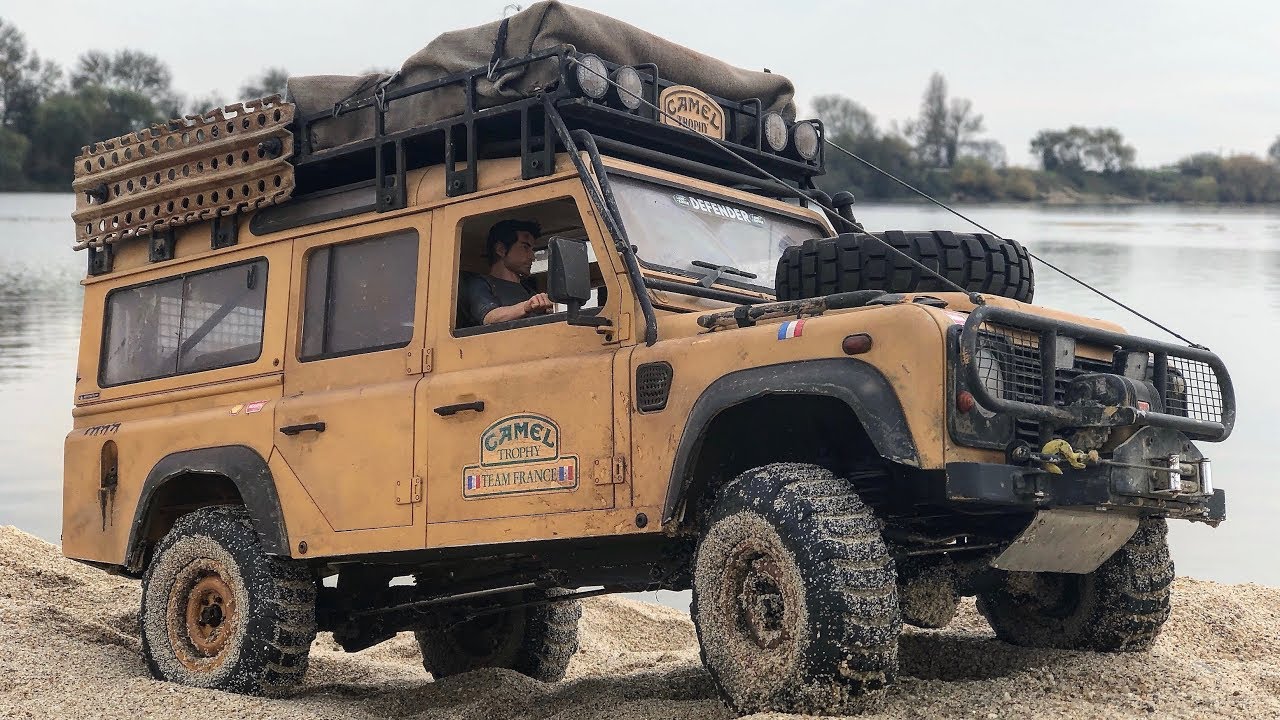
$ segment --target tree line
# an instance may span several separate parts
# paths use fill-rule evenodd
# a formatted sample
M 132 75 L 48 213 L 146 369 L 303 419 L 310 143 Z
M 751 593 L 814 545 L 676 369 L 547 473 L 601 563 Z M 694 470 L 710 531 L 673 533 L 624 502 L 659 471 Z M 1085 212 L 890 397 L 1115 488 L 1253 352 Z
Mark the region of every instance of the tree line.
M 826 151 L 827 174 L 817 181 L 827 193 L 847 189 L 863 200 L 913 199 L 919 196 L 890 177 L 869 167 L 868 162 L 938 198 L 983 201 L 1111 201 L 1245 203 L 1280 203 L 1280 136 L 1270 147 L 1265 158 L 1243 153 L 1224 157 L 1213 153 L 1197 153 L 1164 167 L 1142 168 L 1134 166 L 1135 151 L 1117 128 L 1088 128 L 1079 126 L 1043 130 L 1030 140 L 1028 150 L 1041 167 L 1036 169 L 1008 166 L 1005 149 L 996 141 L 983 138 L 984 120 L 967 99 L 949 97 L 945 77 L 935 72 L 925 89 L 918 117 L 880 130 L 873 114 L 856 102 L 839 94 L 816 97 L 812 104 L 830 139 L 867 162 L 863 162 L 830 147 Z
M 1135 151 L 1116 128 L 1073 127 L 1043 130 L 1030 140 L 1028 149 L 1041 168 L 1010 167 L 1004 146 L 983 136 L 986 124 L 969 99 L 950 97 L 945 77 L 935 72 L 924 91 L 919 116 L 882 129 L 867 108 L 842 95 L 820 95 L 811 104 L 831 140 L 870 163 L 936 197 L 954 200 L 1011 201 L 1114 199 L 1160 202 L 1280 203 L 1280 137 L 1263 159 L 1246 153 L 1224 157 L 1211 153 L 1195 154 L 1167 167 L 1139 168 L 1134 165 Z M 186 96 L 173 89 L 171 69 L 157 57 L 136 50 L 86 51 L 70 69 L 39 57 L 16 27 L 0 17 L 0 190 L 68 190 L 72 177 L 72 161 L 85 144 L 121 135 L 172 118 L 224 105 L 226 100 L 212 96 Z M 911 199 L 918 196 L 895 180 L 830 147 L 826 154 L 828 172 L 817 183 L 826 191 L 850 190 L 861 200 Z M 239 88 L 240 98 L 247 99 L 284 92 L 287 72 L 271 67 Z
M 28 47 L 25 37 L 14 25 L 0 18 L 0 190 L 68 190 L 72 179 L 72 162 L 85 144 L 118 136 L 189 113 L 199 113 L 226 103 L 216 96 L 184 96 L 172 87 L 172 73 L 166 64 L 153 55 L 128 49 L 111 52 L 91 49 L 80 56 L 73 67 L 64 69 Z M 286 71 L 272 67 L 240 88 L 241 97 L 246 99 L 284 92 Z

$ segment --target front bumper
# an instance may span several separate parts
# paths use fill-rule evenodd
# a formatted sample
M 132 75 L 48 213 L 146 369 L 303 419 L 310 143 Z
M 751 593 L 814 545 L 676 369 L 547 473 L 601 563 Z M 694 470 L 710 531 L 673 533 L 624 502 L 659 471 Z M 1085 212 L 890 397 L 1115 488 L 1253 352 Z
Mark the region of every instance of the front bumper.
M 1093 508 L 1104 511 L 1114 510 L 1143 515 L 1157 515 L 1204 522 L 1215 525 L 1226 518 L 1224 490 L 1205 487 L 1207 481 L 1194 476 L 1207 477 L 1208 462 L 1182 433 L 1166 428 L 1147 427 L 1140 430 L 1116 448 L 1115 452 L 1101 464 L 1077 470 L 1064 466 L 1062 474 L 1053 474 L 1039 467 L 991 463 L 958 462 L 946 464 L 945 497 L 949 503 L 982 506 L 1002 506 L 1032 510 L 1059 508 Z M 1177 458 L 1176 464 L 1193 469 L 1184 483 L 1169 472 L 1148 469 L 1154 467 L 1169 467 L 1171 455 Z

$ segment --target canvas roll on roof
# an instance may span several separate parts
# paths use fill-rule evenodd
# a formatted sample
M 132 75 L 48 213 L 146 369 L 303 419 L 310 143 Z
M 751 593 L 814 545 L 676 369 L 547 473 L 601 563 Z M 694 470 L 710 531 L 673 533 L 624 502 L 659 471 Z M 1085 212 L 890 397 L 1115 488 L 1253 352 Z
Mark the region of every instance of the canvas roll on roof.
M 580 52 L 593 53 L 613 63 L 629 65 L 655 63 L 664 78 L 735 102 L 758 98 L 763 108 L 782 113 L 789 121 L 795 117 L 794 90 L 791 81 L 782 75 L 739 68 L 599 13 L 552 1 L 537 3 L 503 21 L 442 34 L 405 62 L 395 75 L 370 74 L 359 76 L 318 75 L 289 78 L 288 94 L 302 116 L 331 109 L 345 100 L 370 96 L 380 84 L 393 91 L 490 64 L 495 59 L 516 58 L 568 43 Z M 537 94 L 558 79 L 557 63 L 553 59 L 502 70 L 476 84 L 478 107 L 486 107 Z M 464 95 L 460 87 L 453 86 L 396 100 L 388 106 L 386 132 L 391 133 L 461 114 L 464 108 Z M 314 124 L 313 149 L 332 148 L 374 136 L 374 113 L 364 109 Z

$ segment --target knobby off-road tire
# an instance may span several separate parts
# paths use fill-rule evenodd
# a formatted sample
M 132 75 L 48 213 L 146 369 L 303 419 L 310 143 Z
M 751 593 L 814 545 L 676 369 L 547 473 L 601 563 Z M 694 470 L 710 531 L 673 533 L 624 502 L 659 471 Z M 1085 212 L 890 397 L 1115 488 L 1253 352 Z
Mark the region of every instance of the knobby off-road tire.
M 529 607 L 516 608 L 478 618 L 461 624 L 416 632 L 415 636 L 422 653 L 424 668 L 437 679 L 482 668 L 503 668 L 513 670 L 543 682 L 553 682 L 563 679 L 571 658 L 578 650 L 578 627 L 582 612 L 580 601 L 570 600 Z M 567 590 L 554 589 L 549 591 L 532 591 L 522 596 L 520 602 L 531 602 L 541 597 L 568 594 Z
M 977 606 L 1001 640 L 1022 646 L 1111 652 L 1147 650 L 1154 642 L 1170 613 L 1170 589 L 1175 573 L 1168 549 L 1166 521 L 1162 518 L 1143 519 L 1133 537 L 1093 573 L 1082 575 L 1051 573 L 1008 573 L 1001 587 L 979 595 Z
M 831 238 L 807 240 L 799 246 L 787 248 L 779 262 L 775 280 L 777 300 L 794 300 L 860 290 L 882 290 L 886 292 L 945 292 L 954 290 L 865 234 L 848 233 Z M 903 253 L 939 273 L 966 290 L 1031 302 L 1034 294 L 1034 275 L 1029 254 L 1020 243 L 986 234 L 956 233 L 945 231 L 919 232 L 887 231 L 874 234 Z
M 819 467 L 800 464 L 774 464 L 747 471 L 719 490 L 695 558 L 692 612 L 704 662 L 725 701 L 740 714 L 774 710 L 832 716 L 860 712 L 876 705 L 897 672 L 897 641 L 901 629 L 894 567 L 872 512 L 853 491 L 851 485 Z
M 249 694 L 281 695 L 300 682 L 307 668 L 310 648 L 316 634 L 316 584 L 310 572 L 301 563 L 265 555 L 247 511 L 239 507 L 205 507 L 180 517 L 158 546 L 144 575 L 140 628 L 144 660 L 154 677 L 186 685 Z

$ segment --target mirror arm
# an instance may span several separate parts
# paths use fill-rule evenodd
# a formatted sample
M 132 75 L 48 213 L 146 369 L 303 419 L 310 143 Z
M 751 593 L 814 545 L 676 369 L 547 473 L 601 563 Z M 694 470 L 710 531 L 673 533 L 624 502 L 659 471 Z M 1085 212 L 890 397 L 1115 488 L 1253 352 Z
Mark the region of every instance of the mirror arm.
M 567 324 L 573 326 L 609 327 L 613 324 L 608 318 L 597 315 L 586 315 L 582 313 L 582 304 L 577 302 L 568 304 L 568 311 Z

